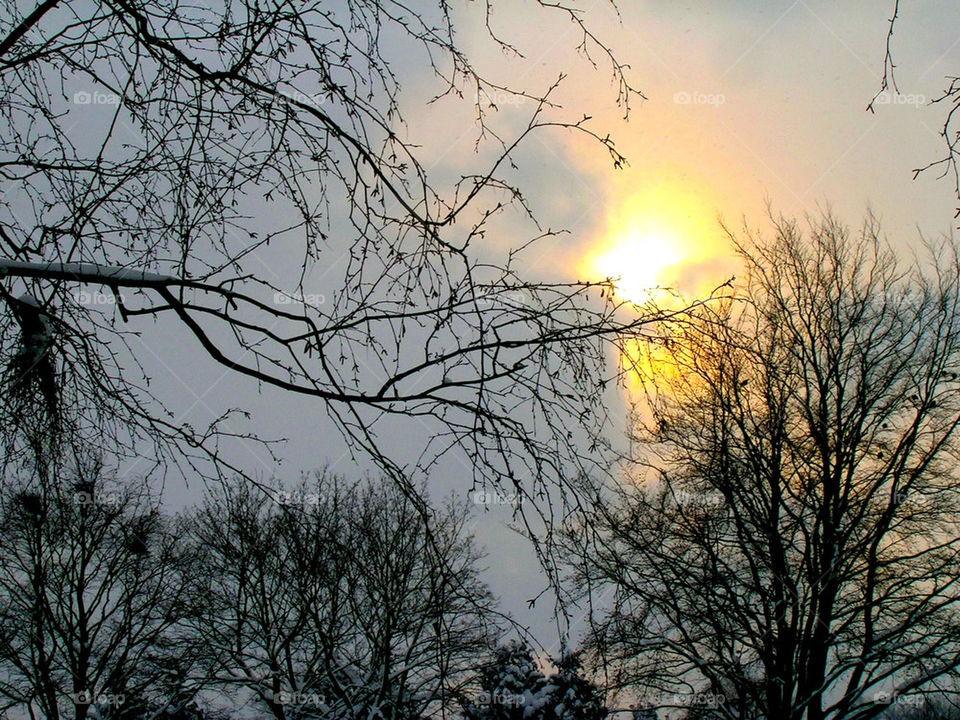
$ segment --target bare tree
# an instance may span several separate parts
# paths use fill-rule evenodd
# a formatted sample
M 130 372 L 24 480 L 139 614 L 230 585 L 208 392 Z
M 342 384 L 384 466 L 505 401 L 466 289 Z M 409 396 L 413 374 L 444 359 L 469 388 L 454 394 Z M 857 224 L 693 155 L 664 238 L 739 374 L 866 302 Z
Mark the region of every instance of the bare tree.
M 638 689 L 660 706 L 687 707 L 693 717 L 742 717 L 866 720 L 889 708 L 890 698 L 919 698 L 956 679 L 960 656 L 960 513 L 957 430 L 960 410 L 960 255 L 948 241 L 930 248 L 929 262 L 905 268 L 881 239 L 876 221 L 868 220 L 857 236 L 828 215 L 803 231 L 794 221 L 777 220 L 774 238 L 733 237 L 746 271 L 735 299 L 701 312 L 695 321 L 664 336 L 659 350 L 637 366 L 648 386 L 649 408 L 638 422 L 639 475 L 608 500 L 600 500 L 587 530 L 573 535 L 580 551 L 579 580 L 595 589 L 610 588 L 614 600 L 597 608 L 594 647 L 619 687 Z
M 175 537 L 168 532 L 145 490 L 108 481 L 94 462 L 58 476 L 56 484 L 6 479 L 0 513 L 0 695 L 5 708 L 33 718 L 86 718 L 95 707 L 99 717 L 132 718 L 150 701 L 163 707 L 185 697 L 177 677 L 184 669 L 172 629 L 187 609 L 179 596 L 181 554 Z
M 220 441 L 231 437 L 264 440 L 235 428 L 232 411 L 205 429 L 174 424 L 148 386 L 132 340 L 150 318 L 170 318 L 198 350 L 233 373 L 322 402 L 354 450 L 366 454 L 413 496 L 407 476 L 430 469 L 439 456 L 453 449 L 466 455 L 478 484 L 506 482 L 533 499 L 548 486 L 573 492 L 565 481 L 602 451 L 606 413 L 600 392 L 606 344 L 640 332 L 666 314 L 614 301 L 588 301 L 607 285 L 539 283 L 515 273 L 515 260 L 526 239 L 500 260 L 479 247 L 491 221 L 510 207 L 530 210 L 509 176 L 518 147 L 534 133 L 570 131 L 593 137 L 617 167 L 625 162 L 609 138 L 591 130 L 586 117 L 570 122 L 550 100 L 551 87 L 528 93 L 482 76 L 455 42 L 454 10 L 449 3 L 355 2 L 263 3 L 247 0 L 192 6 L 170 1 L 114 0 L 93 5 L 48 0 L 29 11 L 8 0 L 0 42 L 0 163 L 5 191 L 0 213 L 0 268 L 9 312 L 0 333 L 6 353 L 21 353 L 24 332 L 12 319 L 21 288 L 44 313 L 54 341 L 46 360 L 75 373 L 66 391 L 83 407 L 85 429 L 95 428 L 119 453 L 138 454 L 137 442 L 152 440 L 159 462 L 184 457 L 196 471 L 228 478 L 239 472 Z M 400 117 L 399 57 L 409 66 L 419 47 L 419 59 L 434 71 L 438 96 L 472 95 L 480 140 L 497 158 L 445 188 L 434 185 Z M 609 65 L 622 107 L 637 95 L 618 63 L 571 4 L 538 1 L 531 11 L 564 16 L 580 31 L 582 52 Z M 385 451 L 375 431 L 390 416 L 419 419 L 430 427 L 419 460 L 403 463 Z M 514 137 L 500 137 L 489 98 L 505 95 L 526 101 L 527 122 Z M 310 286 L 318 263 L 338 278 L 318 289 Z M 488 27 L 496 40 L 496 3 L 487 1 Z M 544 241 L 557 233 L 537 228 L 532 234 Z M 276 266 L 277 280 L 262 271 L 267 260 Z M 82 297 L 105 297 L 99 308 Z
M 225 695 L 233 707 L 241 705 L 246 694 L 278 718 L 418 718 L 439 716 L 450 709 L 480 655 L 493 644 L 502 624 L 490 593 L 480 579 L 480 557 L 466 532 L 467 508 L 453 504 L 435 512 L 429 529 L 419 512 L 394 486 L 371 483 L 351 484 L 327 474 L 318 474 L 315 482 L 304 483 L 294 492 L 276 492 L 276 502 L 264 503 L 262 493 L 242 482 L 210 493 L 204 506 L 185 521 L 199 562 L 186 591 L 204 611 L 191 622 L 191 637 L 206 657 L 203 678 L 208 689 Z

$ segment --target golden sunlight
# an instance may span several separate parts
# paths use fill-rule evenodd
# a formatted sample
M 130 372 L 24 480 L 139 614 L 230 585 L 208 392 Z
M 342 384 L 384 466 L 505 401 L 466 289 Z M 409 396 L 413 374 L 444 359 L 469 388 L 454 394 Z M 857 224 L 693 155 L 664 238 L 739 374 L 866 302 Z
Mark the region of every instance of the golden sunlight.
M 593 262 L 597 276 L 615 279 L 617 289 L 623 298 L 640 304 L 649 297 L 651 290 L 658 285 L 665 270 L 677 264 L 681 258 L 677 248 L 675 238 L 667 231 L 657 228 L 634 227 L 624 229 L 611 247 L 594 257 Z
M 583 258 L 580 270 L 589 280 L 612 278 L 621 298 L 639 304 L 655 298 L 657 288 L 675 288 L 687 293 L 700 291 L 700 278 L 696 268 L 716 256 L 723 244 L 719 241 L 720 229 L 709 199 L 675 183 L 662 182 L 654 186 L 635 192 L 610 211 L 603 236 Z
M 727 243 L 715 212 L 718 202 L 708 190 L 694 190 L 694 183 L 661 182 L 632 192 L 609 212 L 603 233 L 581 260 L 580 274 L 590 280 L 612 279 L 619 298 L 639 305 L 654 300 L 661 304 L 670 304 L 670 297 L 666 289 L 675 290 L 687 296 L 704 296 L 729 276 L 730 262 Z M 661 348 L 632 341 L 624 346 L 620 357 L 627 391 L 636 401 L 644 396 L 645 384 L 654 374 L 671 373 L 675 366 L 668 353 Z

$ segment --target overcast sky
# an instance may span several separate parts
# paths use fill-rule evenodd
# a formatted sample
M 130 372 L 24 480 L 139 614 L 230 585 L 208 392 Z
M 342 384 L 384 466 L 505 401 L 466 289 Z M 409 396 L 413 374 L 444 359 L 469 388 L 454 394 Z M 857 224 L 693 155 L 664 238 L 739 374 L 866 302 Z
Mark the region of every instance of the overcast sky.
M 960 70 L 960 3 L 949 0 L 904 3 L 893 43 L 900 94 L 871 114 L 864 110 L 880 87 L 887 22 L 893 3 L 874 0 L 857 2 L 761 0 L 730 2 L 622 2 L 619 19 L 604 0 L 582 3 L 586 20 L 630 69 L 631 80 L 649 99 L 635 103 L 628 121 L 623 119 L 601 57 L 596 70 L 576 53 L 577 29 L 557 13 L 513 0 L 495 5 L 493 28 L 526 55 L 521 60 L 496 48 L 484 32 L 481 3 L 469 3 L 461 17 L 460 41 L 480 67 L 516 87 L 540 94 L 562 71 L 569 74 L 556 96 L 567 119 L 592 114 L 594 129 L 612 135 L 631 165 L 616 171 L 598 146 L 567 132 L 546 132 L 531 139 L 518 155 L 515 178 L 544 224 L 571 232 L 528 251 L 521 264 L 533 277 L 546 280 L 597 279 L 607 273 L 677 285 L 691 294 L 724 280 L 733 270 L 717 219 L 763 227 L 768 200 L 775 211 L 798 216 L 829 204 L 841 218 L 856 226 L 871 206 L 894 243 L 905 250 L 919 241 L 919 231 L 933 237 L 950 231 L 956 202 L 951 181 L 930 172 L 913 180 L 913 169 L 942 157 L 943 106 L 928 105 Z M 261 391 L 188 352 L 171 352 L 184 337 L 159 328 L 142 339 L 144 358 L 158 378 L 181 392 L 180 413 L 197 426 L 230 404 L 250 409 L 255 420 L 246 428 L 264 436 L 289 438 L 280 452 L 286 462 L 279 469 L 255 447 L 238 447 L 239 462 L 254 472 L 285 477 L 322 465 L 355 477 L 365 469 L 353 462 L 320 403 L 289 398 L 274 390 Z M 437 88 L 419 61 L 402 66 L 407 138 L 423 145 L 423 155 L 441 182 L 482 165 L 486 155 L 473 154 L 477 131 L 466 103 L 447 100 L 424 106 Z M 490 551 L 490 583 L 516 618 L 531 625 L 548 647 L 555 638 L 547 600 L 528 610 L 525 602 L 543 587 L 530 553 L 521 540 L 501 530 L 504 512 L 478 517 L 477 532 Z M 530 237 L 531 227 L 508 215 L 488 238 L 492 253 Z M 431 479 L 434 495 L 461 488 L 469 471 L 450 457 Z M 506 135 L 526 121 L 531 105 L 505 103 L 495 121 Z M 396 450 L 421 441 L 425 431 L 413 420 L 382 440 Z M 176 481 L 167 487 L 167 498 L 177 507 L 197 494 Z M 322 261 L 313 277 L 319 292 L 324 292 Z

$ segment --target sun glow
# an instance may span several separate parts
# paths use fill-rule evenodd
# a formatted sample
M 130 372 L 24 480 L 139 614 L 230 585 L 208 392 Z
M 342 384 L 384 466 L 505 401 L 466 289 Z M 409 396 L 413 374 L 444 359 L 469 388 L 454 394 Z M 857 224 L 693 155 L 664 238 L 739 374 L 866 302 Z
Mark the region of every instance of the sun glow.
M 682 258 L 677 247 L 677 240 L 668 230 L 637 226 L 625 229 L 610 247 L 593 257 L 593 264 L 599 276 L 614 279 L 619 295 L 639 304 L 649 299 L 654 288 L 660 284 L 667 270 L 680 262 Z
M 594 245 L 583 260 L 581 270 L 588 279 L 596 280 L 609 278 L 614 281 L 619 297 L 641 304 L 659 296 L 658 288 L 675 288 L 687 293 L 700 292 L 701 269 L 720 251 L 722 245 L 714 208 L 702 197 L 679 185 L 662 183 L 630 195 L 609 213 L 604 234 Z
M 618 298 L 641 305 L 653 300 L 662 306 L 685 302 L 668 291 L 674 290 L 687 299 L 704 296 L 728 278 L 732 269 L 727 242 L 716 215 L 719 206 L 710 192 L 696 192 L 691 184 L 661 182 L 632 192 L 610 210 L 603 233 L 581 259 L 580 272 L 588 280 L 612 279 Z M 628 391 L 635 399 L 643 397 L 644 381 L 656 375 L 661 377 L 676 370 L 675 361 L 666 349 L 630 340 L 624 345 L 620 359 Z

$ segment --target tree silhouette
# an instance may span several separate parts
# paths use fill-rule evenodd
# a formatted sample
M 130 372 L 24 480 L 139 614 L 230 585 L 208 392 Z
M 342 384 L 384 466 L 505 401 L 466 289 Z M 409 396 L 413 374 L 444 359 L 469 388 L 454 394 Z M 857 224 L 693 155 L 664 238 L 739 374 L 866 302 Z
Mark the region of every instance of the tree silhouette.
M 96 466 L 73 470 L 86 490 L 73 492 L 67 482 L 40 484 L 36 479 L 6 478 L 0 515 L 0 698 L 6 707 L 19 713 L 40 711 L 47 719 L 95 717 L 138 718 L 148 696 L 164 706 L 189 698 L 192 692 L 179 681 L 189 665 L 190 653 L 180 646 L 174 628 L 190 610 L 181 598 L 183 558 L 176 537 L 151 509 L 151 499 L 145 490 L 111 482 Z M 143 547 L 130 547 L 131 533 Z
M 796 223 L 780 219 L 771 238 L 734 238 L 747 273 L 737 297 L 666 337 L 661 350 L 636 369 L 645 373 L 651 410 L 638 424 L 639 478 L 615 491 L 615 499 L 598 501 L 593 522 L 572 537 L 580 555 L 580 579 L 586 586 L 612 588 L 616 597 L 596 627 L 593 650 L 607 662 L 617 685 L 651 689 L 701 717 L 748 717 L 863 720 L 877 716 L 889 706 L 879 693 L 912 701 L 956 679 L 960 660 L 958 591 L 960 537 L 956 431 L 960 420 L 960 256 L 948 240 L 931 248 L 929 263 L 905 269 L 885 245 L 873 219 L 855 236 L 828 215 L 803 232 Z
M 55 330 L 55 360 L 72 373 L 59 391 L 116 454 L 184 464 L 191 471 L 222 479 L 242 474 L 221 441 L 238 438 L 273 445 L 235 426 L 246 409 L 233 409 L 205 428 L 171 422 L 140 363 L 136 337 L 161 318 L 180 331 L 183 344 L 237 375 L 284 391 L 316 398 L 348 441 L 415 497 L 409 476 L 427 472 L 443 453 L 461 452 L 479 485 L 504 484 L 548 517 L 552 511 L 537 500 L 547 488 L 560 489 L 555 497 L 576 497 L 575 469 L 604 471 L 606 410 L 600 396 L 608 344 L 635 337 L 671 314 L 616 301 L 607 284 L 540 282 L 516 272 L 525 238 L 503 257 L 483 245 L 492 223 L 511 209 L 530 211 L 510 175 L 519 147 L 534 134 L 572 132 L 592 138 L 617 167 L 625 163 L 609 138 L 595 132 L 586 116 L 571 121 L 550 99 L 555 84 L 535 94 L 482 75 L 454 40 L 458 23 L 448 1 L 421 6 L 365 0 L 332 8 L 325 2 L 231 0 L 218 5 L 112 0 L 95 5 L 43 1 L 27 14 L 17 5 L 0 22 L 0 153 L 6 192 L 0 215 L 0 266 L 8 312 L 0 329 L 5 353 L 18 352 L 12 298 L 18 286 L 29 291 Z M 433 72 L 439 97 L 472 96 L 484 164 L 446 186 L 434 182 L 402 120 L 399 62 L 413 67 L 416 56 Z M 636 95 L 620 65 L 571 4 L 538 1 L 530 12 L 566 17 L 579 32 L 581 50 L 608 63 L 622 108 Z M 418 462 L 400 461 L 375 433 L 391 417 L 429 426 Z M 523 101 L 527 120 L 513 137 L 504 137 L 488 98 L 505 96 Z M 498 40 L 494 20 L 487 19 L 491 36 L 507 53 L 519 51 Z M 533 225 L 532 235 L 546 242 L 558 233 Z
M 383 718 L 387 720 L 441 716 L 469 678 L 469 670 L 500 631 L 501 620 L 488 590 L 479 579 L 479 556 L 465 530 L 466 508 L 454 504 L 434 511 L 429 529 L 417 509 L 394 486 L 369 482 L 354 484 L 324 473 L 266 504 L 260 491 L 240 482 L 210 493 L 204 506 L 185 519 L 185 530 L 196 550 L 197 564 L 183 592 L 202 612 L 191 619 L 189 633 L 203 658 L 197 679 L 207 688 L 234 697 L 245 690 L 274 718 Z

